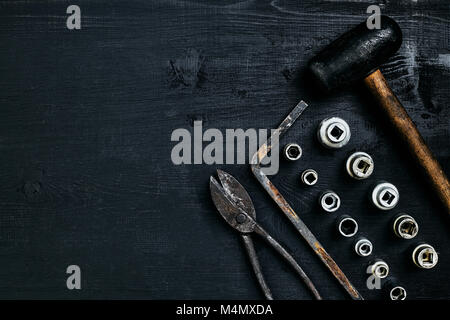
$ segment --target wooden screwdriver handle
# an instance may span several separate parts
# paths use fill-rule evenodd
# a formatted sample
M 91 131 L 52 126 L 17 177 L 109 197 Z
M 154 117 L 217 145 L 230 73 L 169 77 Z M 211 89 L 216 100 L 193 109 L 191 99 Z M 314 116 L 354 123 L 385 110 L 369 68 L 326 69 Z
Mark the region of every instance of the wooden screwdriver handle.
M 446 209 L 448 214 L 450 214 L 450 187 L 449 182 L 444 172 L 426 144 L 415 125 L 398 99 L 392 91 L 380 70 L 376 70 L 364 79 L 364 83 L 387 115 L 389 120 L 396 130 L 401 138 L 405 143 L 413 157 L 415 158 L 418 164 L 423 170 L 431 185 L 443 203 Z

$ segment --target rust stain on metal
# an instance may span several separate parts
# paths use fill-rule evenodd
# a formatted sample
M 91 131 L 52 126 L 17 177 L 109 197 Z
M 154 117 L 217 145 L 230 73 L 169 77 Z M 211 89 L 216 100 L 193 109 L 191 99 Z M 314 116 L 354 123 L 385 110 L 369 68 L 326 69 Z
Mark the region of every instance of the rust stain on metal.
M 293 218 L 298 219 L 298 217 L 294 211 L 290 206 L 285 199 L 281 194 L 277 188 L 275 186 L 269 179 L 268 182 L 269 187 L 273 194 L 276 198 L 276 200 L 282 210 L 287 213 L 291 215 Z
M 352 285 L 349 281 L 345 275 L 335 262 L 320 244 L 320 243 L 316 242 L 314 245 L 316 249 L 316 252 L 325 260 L 327 265 L 328 265 L 330 270 L 335 276 L 345 287 L 350 294 L 355 298 L 359 298 L 361 296 L 360 295 Z
M 265 158 L 268 153 L 270 149 L 271 148 L 268 148 L 267 144 L 263 144 L 260 148 L 256 154 L 257 158 L 257 160 L 255 160 L 255 157 L 253 157 L 252 161 L 257 161 L 258 162 L 253 162 L 254 164 L 258 164 L 263 160 L 261 159 Z

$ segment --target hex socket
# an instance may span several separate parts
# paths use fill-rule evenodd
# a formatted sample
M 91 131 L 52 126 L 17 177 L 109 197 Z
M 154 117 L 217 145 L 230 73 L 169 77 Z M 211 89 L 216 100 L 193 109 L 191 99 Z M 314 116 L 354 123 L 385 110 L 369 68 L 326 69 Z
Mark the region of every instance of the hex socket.
M 354 247 L 355 251 L 359 256 L 364 257 L 371 255 L 371 254 L 373 250 L 373 245 L 371 241 L 364 237 L 359 237 L 355 242 L 355 243 Z
M 382 279 L 386 278 L 389 274 L 389 267 L 387 263 L 383 260 L 381 259 L 377 259 L 370 263 L 370 270 L 373 275 L 381 279 Z
M 301 175 L 301 180 L 303 184 L 308 186 L 312 186 L 316 184 L 318 180 L 318 174 L 315 170 L 311 169 L 307 169 L 303 171 Z
M 283 149 L 283 155 L 285 159 L 291 161 L 295 161 L 301 158 L 302 154 L 302 149 L 298 144 L 294 143 L 288 143 Z
M 319 141 L 324 147 L 332 149 L 336 149 L 341 148 L 349 142 L 351 135 L 350 129 L 346 121 L 338 117 L 331 117 L 323 120 L 319 125 L 317 131 L 317 136 Z
M 354 219 L 348 215 L 341 215 L 336 221 L 336 226 L 339 233 L 340 234 L 345 237 L 353 237 L 358 231 L 358 224 L 355 219 Z
M 405 300 L 407 296 L 407 294 L 406 290 L 403 286 L 399 285 L 397 279 L 393 278 L 390 278 L 383 286 L 383 290 L 387 295 L 388 299 L 393 301 L 400 300 Z
M 383 210 L 389 210 L 394 208 L 397 204 L 399 200 L 399 192 L 397 188 L 392 183 L 381 181 L 373 188 L 370 198 L 372 202 L 378 209 Z
M 400 238 L 405 239 L 412 239 L 417 235 L 419 230 L 419 226 L 415 219 L 411 216 L 406 214 L 401 214 L 396 216 L 393 223 L 393 230 L 395 235 Z
M 364 152 L 355 152 L 349 156 L 346 162 L 346 169 L 349 176 L 355 179 L 360 180 L 369 178 L 373 172 L 374 168 L 374 162 L 371 156 Z
M 414 264 L 418 267 L 422 269 L 429 269 L 434 268 L 437 264 L 439 259 L 438 254 L 434 248 L 430 245 L 426 243 L 420 243 L 416 245 L 412 252 L 412 260 Z
M 338 210 L 341 204 L 341 202 L 340 198 L 337 193 L 331 190 L 326 190 L 328 191 L 323 192 L 319 198 L 319 204 L 323 210 L 330 213 Z

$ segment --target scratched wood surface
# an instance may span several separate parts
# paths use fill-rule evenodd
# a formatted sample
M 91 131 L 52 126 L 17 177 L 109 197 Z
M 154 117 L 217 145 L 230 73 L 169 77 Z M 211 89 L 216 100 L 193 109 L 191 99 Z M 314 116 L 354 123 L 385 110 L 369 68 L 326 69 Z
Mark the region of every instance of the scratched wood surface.
M 390 265 L 392 274 L 407 288 L 410 299 L 450 299 L 449 221 L 370 99 L 360 86 L 325 97 L 316 92 L 303 72 L 309 57 L 344 31 L 367 18 L 366 9 L 373 1 L 293 1 L 194 0 L 190 1 L 76 1 L 82 12 L 82 30 L 66 30 L 66 9 L 74 1 L 1 1 L 0 6 L 0 151 L 0 298 L 91 298 L 262 299 L 239 238 L 217 213 L 209 197 L 208 180 L 218 166 L 171 164 L 171 132 L 178 127 L 192 131 L 193 120 L 203 120 L 203 128 L 274 128 L 301 98 L 311 105 L 281 142 L 296 141 L 304 147 L 304 157 L 294 164 L 282 162 L 279 174 L 272 179 L 366 299 L 383 299 L 381 291 L 366 289 L 366 267 L 369 259 L 355 257 L 351 240 L 337 237 L 333 223 L 338 214 L 350 214 L 359 221 L 360 230 L 374 242 L 374 256 L 384 258 Z M 421 0 L 413 1 L 381 1 L 382 12 L 396 18 L 405 36 L 400 51 L 381 68 L 446 172 L 450 172 L 449 132 L 450 72 L 450 6 L 448 1 Z M 255 180 L 247 165 L 220 165 L 247 188 L 255 204 L 258 221 L 296 257 L 326 299 L 344 299 L 348 297 Z M 440 253 L 439 266 L 425 272 L 412 266 L 407 253 L 412 242 L 396 240 L 389 228 L 393 215 L 404 211 L 414 216 L 421 226 L 417 240 L 431 243 Z M 260 241 L 255 242 L 265 275 L 277 299 L 311 299 L 309 293 L 288 266 Z M 314 139 L 316 125 L 325 117 L 333 115 L 345 118 L 352 129 L 352 140 L 344 149 L 333 152 L 322 149 Z M 367 193 L 376 180 L 388 180 L 400 188 L 401 202 L 392 212 L 379 212 L 368 206 Z M 342 169 L 347 155 L 357 149 L 372 154 L 377 168 L 369 181 L 350 181 Z M 328 215 L 317 210 L 317 196 L 327 188 L 340 193 L 343 203 L 338 213 Z M 66 266 L 78 264 L 82 271 L 82 290 L 66 290 Z M 299 171 L 311 167 L 320 172 L 319 184 L 309 189 L 299 186 Z

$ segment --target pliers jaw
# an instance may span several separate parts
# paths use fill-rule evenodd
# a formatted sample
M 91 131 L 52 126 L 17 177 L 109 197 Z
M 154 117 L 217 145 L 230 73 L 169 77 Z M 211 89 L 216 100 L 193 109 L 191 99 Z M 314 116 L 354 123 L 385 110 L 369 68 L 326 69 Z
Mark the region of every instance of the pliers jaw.
M 243 204 L 243 198 L 238 196 L 238 194 L 234 193 L 234 188 L 231 184 L 224 187 L 212 176 L 210 178 L 210 188 L 211 196 L 215 205 L 219 212 L 228 224 L 241 233 L 250 233 L 254 231 L 256 223 L 254 219 L 241 208 L 249 204 Z M 219 173 L 219 179 L 222 177 Z M 236 179 L 229 176 L 234 180 Z M 236 183 L 240 185 L 236 180 Z M 236 204 L 240 202 L 242 204 Z

